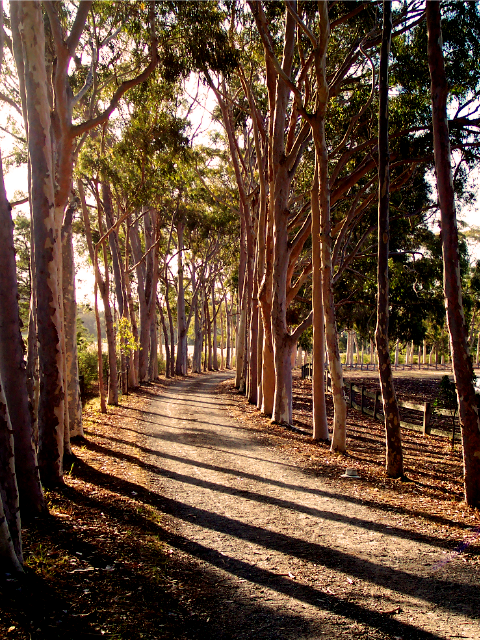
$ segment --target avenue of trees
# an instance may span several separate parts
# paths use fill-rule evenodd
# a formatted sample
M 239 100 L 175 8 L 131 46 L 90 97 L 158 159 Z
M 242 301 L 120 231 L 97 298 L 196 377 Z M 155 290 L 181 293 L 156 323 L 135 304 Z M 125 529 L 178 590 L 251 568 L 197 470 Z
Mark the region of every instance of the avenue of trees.
M 434 346 L 448 334 L 462 430 L 466 502 L 480 506 L 480 429 L 469 349 L 478 335 L 478 271 L 469 266 L 465 242 L 457 231 L 455 201 L 470 202 L 468 173 L 476 167 L 479 142 L 478 93 L 480 89 L 480 16 L 477 2 L 303 2 L 292 0 L 273 2 L 45 2 L 20 0 L 1 7 L 0 102 L 11 111 L 5 131 L 14 141 L 14 152 L 0 163 L 0 496 L 0 556 L 3 567 L 22 570 L 21 522 L 46 513 L 43 488 L 62 485 L 65 458 L 72 455 L 71 438 L 83 436 L 79 375 L 75 269 L 86 259 L 93 269 L 101 411 L 118 403 L 119 394 L 158 377 L 160 344 L 165 352 L 165 375 L 171 376 L 235 366 L 235 384 L 259 410 L 281 425 L 292 423 L 292 354 L 313 335 L 313 439 L 330 441 L 333 451 L 346 452 L 346 408 L 338 328 L 356 331 L 363 341 L 376 344 L 385 417 L 387 476 L 404 476 L 399 414 L 391 372 L 390 350 L 396 341 Z M 27 163 L 29 217 L 13 215 L 5 190 L 5 165 Z M 216 101 L 211 115 L 217 124 L 210 143 L 199 137 L 190 114 L 207 89 Z M 327 422 L 324 381 L 327 364 L 331 376 L 334 413 L 331 438 Z M 187 78 L 198 78 L 196 96 L 183 93 Z M 101 333 L 107 342 L 106 367 Z M 433 226 L 439 211 L 441 232 Z M 189 363 L 188 335 L 194 347 Z

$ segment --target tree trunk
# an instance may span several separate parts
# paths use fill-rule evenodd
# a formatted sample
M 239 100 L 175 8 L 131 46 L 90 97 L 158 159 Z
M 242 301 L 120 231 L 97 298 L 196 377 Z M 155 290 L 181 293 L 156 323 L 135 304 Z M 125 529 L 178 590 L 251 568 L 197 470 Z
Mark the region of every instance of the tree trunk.
M 325 349 L 325 338 L 324 315 L 322 292 L 322 277 L 320 243 L 320 216 L 318 170 L 318 165 L 316 161 L 314 179 L 311 193 L 312 223 L 312 297 L 313 319 L 313 367 L 312 386 L 313 408 L 313 432 L 312 437 L 314 441 L 327 440 L 329 439 L 325 397 L 325 365 L 324 361 Z
M 15 459 L 14 448 L 14 436 L 6 401 L 3 387 L 0 385 L 0 495 L 5 517 L 11 537 L 16 556 L 21 564 L 23 562 L 22 555 L 20 513 L 19 494 L 17 484 Z
M 256 405 L 257 403 L 257 384 L 258 370 L 257 366 L 258 358 L 259 309 L 258 302 L 258 285 L 257 280 L 252 273 L 253 288 L 250 309 L 249 355 L 248 392 L 247 397 L 249 402 Z
M 331 447 L 333 451 L 345 452 L 346 448 L 346 420 L 347 412 L 344 394 L 343 373 L 339 350 L 335 313 L 333 290 L 332 241 L 331 234 L 330 197 L 328 170 L 328 161 L 326 148 L 324 119 L 322 116 L 318 121 L 314 131 L 316 154 L 318 164 L 320 223 L 321 272 L 322 293 L 325 324 L 325 331 L 334 406 L 334 416 L 332 442 Z
M 220 320 L 220 327 L 221 331 L 220 340 L 220 370 L 224 370 L 225 366 L 224 351 L 224 339 L 225 335 L 224 328 L 224 315 L 222 306 L 223 302 L 221 298 L 220 303 L 220 314 L 219 312 Z
M 4 389 L 15 441 L 16 468 L 18 473 L 18 485 L 22 512 L 25 520 L 45 512 L 46 507 L 39 477 L 36 455 L 33 443 L 33 427 L 27 391 L 27 382 L 18 305 L 18 293 L 12 219 L 4 185 L 2 161 L 0 151 L 0 244 L 2 248 L 0 252 L 0 385 Z
M 92 237 L 90 221 L 82 182 L 80 179 L 77 183 L 82 209 L 85 233 L 91 261 L 93 265 L 95 278 L 94 293 L 94 308 L 96 321 L 97 339 L 98 375 L 99 385 L 100 401 L 101 413 L 107 413 L 103 375 L 103 367 L 102 344 L 101 327 L 98 306 L 98 289 L 104 289 L 105 285 L 100 272 L 98 264 L 98 245 L 94 247 Z
M 41 480 L 45 487 L 63 483 L 64 420 L 64 391 L 62 345 L 62 319 L 58 304 L 60 293 L 58 289 L 59 273 L 61 266 L 61 249 L 58 230 L 55 223 L 55 212 L 53 151 L 51 136 L 50 107 L 47 92 L 48 81 L 45 65 L 45 40 L 42 10 L 39 2 L 18 2 L 16 11 L 21 30 L 28 127 L 28 146 L 32 175 L 30 193 L 34 233 L 33 237 L 37 293 L 37 325 L 39 348 L 40 393 L 38 411 L 39 444 L 38 455 Z M 15 37 L 19 30 L 15 27 L 12 31 Z
M 150 346 L 150 327 L 147 301 L 149 282 L 151 282 L 151 274 L 147 274 L 147 266 L 142 259 L 142 247 L 139 232 L 137 226 L 133 226 L 130 234 L 133 257 L 136 265 L 137 285 L 137 289 L 139 304 L 140 326 L 139 339 L 140 343 L 139 356 L 139 381 L 144 383 L 148 378 L 148 362 Z M 146 237 L 145 248 L 146 252 L 149 248 Z M 145 212 L 144 219 L 145 223 L 149 214 Z
M 270 204 L 267 210 L 265 249 L 265 272 L 259 288 L 259 299 L 263 329 L 262 360 L 262 368 L 261 383 L 262 387 L 261 396 L 261 404 L 258 406 L 262 413 L 268 416 L 272 416 L 275 390 L 274 350 L 273 345 L 272 322 L 273 260 L 273 203 Z
M 201 373 L 201 354 L 203 341 L 202 330 L 202 322 L 200 318 L 200 310 L 203 310 L 203 301 L 201 296 L 202 292 L 201 283 L 197 281 L 197 274 L 195 264 L 192 265 L 191 279 L 192 289 L 194 290 L 198 289 L 198 292 L 193 302 L 194 308 L 193 314 L 194 316 L 194 344 L 192 360 L 192 373 Z
M 236 351 L 236 386 L 242 394 L 245 390 L 246 381 L 244 375 L 244 367 L 246 355 L 246 337 L 247 315 L 247 308 L 246 299 L 247 295 L 246 280 L 245 278 L 243 289 L 241 296 L 241 302 L 239 311 L 240 315 L 238 319 L 238 310 L 237 313 L 238 323 L 237 327 L 236 344 L 235 353 Z
M 215 279 L 213 279 L 211 292 L 212 298 L 212 330 L 213 334 L 212 339 L 212 350 L 213 348 L 212 366 L 213 370 L 218 371 L 218 348 L 217 325 L 217 315 L 218 311 L 215 306 Z
M 272 422 L 283 424 L 292 424 L 292 378 L 291 355 L 291 342 L 285 334 L 285 340 L 282 344 L 278 337 L 275 342 L 274 358 L 275 368 L 275 389 L 274 408 L 272 416 Z
M 75 273 L 72 226 L 74 207 L 70 205 L 67 209 L 62 228 L 62 257 L 63 261 L 62 276 L 63 307 L 64 313 L 66 364 L 66 398 L 68 414 L 68 437 L 83 437 L 82 410 L 79 382 L 77 347 L 77 309 L 75 289 Z
M 150 380 L 158 380 L 158 342 L 157 321 L 155 317 L 153 322 L 151 322 L 150 329 L 150 355 L 148 373 Z
M 118 406 L 118 387 L 116 345 L 113 316 L 110 303 L 109 268 L 107 249 L 105 241 L 102 241 L 102 248 L 105 279 L 98 281 L 104 307 L 104 313 L 107 342 L 109 367 L 108 390 L 108 404 Z M 103 236 L 105 232 L 103 225 L 100 207 L 98 207 L 98 219 L 101 236 Z
M 164 338 L 165 348 L 165 376 L 167 379 L 171 377 L 171 359 L 169 342 L 168 335 L 168 331 L 163 310 L 161 305 L 159 301 L 158 305 Z
M 181 220 L 177 222 L 177 236 L 178 240 L 177 253 L 177 274 L 178 278 L 177 299 L 177 357 L 175 374 L 183 376 L 187 374 L 187 332 L 185 306 L 184 281 L 183 250 L 184 222 Z
M 125 251 L 125 267 L 124 272 L 125 290 L 127 305 L 132 332 L 136 346 L 139 342 L 139 335 L 135 309 L 131 290 L 130 273 L 129 275 L 130 263 L 130 222 L 127 218 L 126 228 Z M 128 384 L 130 388 L 134 388 L 138 387 L 139 380 L 138 375 L 139 352 L 138 347 L 129 356 L 127 360 L 128 374 Z
M 22 548 L 19 500 L 15 468 L 13 431 L 2 386 L 0 384 L 0 572 L 22 572 Z
M 473 369 L 467 343 L 467 332 L 463 310 L 458 251 L 458 236 L 451 165 L 447 107 L 448 88 L 443 57 L 440 3 L 427 1 L 428 58 L 431 81 L 431 95 L 432 99 L 434 154 L 438 195 L 441 213 L 441 233 L 444 268 L 444 289 L 448 328 L 450 336 L 453 370 L 458 399 L 460 424 L 462 432 L 465 500 L 471 506 L 480 507 L 480 424 L 473 382 Z
M 288 197 L 291 181 L 285 168 L 279 164 L 275 168 L 276 176 L 273 196 L 274 206 L 274 227 L 275 231 L 273 253 L 273 288 L 271 316 L 274 353 L 275 375 L 275 390 L 272 417 L 272 421 L 277 423 L 291 424 L 292 418 L 291 360 L 290 359 L 292 346 L 286 320 L 287 300 L 287 273 L 289 261 L 288 242 L 288 218 L 286 214 L 287 209 Z
M 263 342 L 262 359 L 262 403 L 260 408 L 263 415 L 271 416 L 273 412 L 273 404 L 275 392 L 275 380 L 274 357 L 273 340 L 271 326 L 271 314 L 265 315 L 265 308 L 271 309 L 271 302 L 267 301 L 266 305 L 262 305 Z
M 192 363 L 192 369 L 194 373 L 201 373 L 202 348 L 203 346 L 203 329 L 204 321 L 203 314 L 204 302 L 202 292 L 203 294 L 203 288 L 199 293 L 195 304 L 194 329 L 194 351 Z
M 346 451 L 346 422 L 347 412 L 344 394 L 343 373 L 339 350 L 336 323 L 333 289 L 332 241 L 331 230 L 330 191 L 328 168 L 328 156 L 325 132 L 325 118 L 328 99 L 328 86 L 326 76 L 326 55 L 330 32 L 328 13 L 328 7 L 326 3 L 319 3 L 320 21 L 319 25 L 320 33 L 318 44 L 315 50 L 315 69 L 317 84 L 317 96 L 316 115 L 309 120 L 315 145 L 316 160 L 318 167 L 320 224 L 321 270 L 322 294 L 325 324 L 325 331 L 332 388 L 334 411 L 333 432 L 331 446 L 331 450 L 342 452 Z
M 225 365 L 226 369 L 231 369 L 232 365 L 231 354 L 231 332 L 232 312 L 231 307 L 229 310 L 226 294 L 225 295 L 225 299 L 226 321 L 226 361 Z
M 209 305 L 207 296 L 205 296 L 205 331 L 207 339 L 207 355 L 206 360 L 208 372 L 213 370 L 213 362 L 212 339 L 212 321 L 211 321 Z
M 382 394 L 386 436 L 386 476 L 394 478 L 403 477 L 403 459 L 400 426 L 400 418 L 392 375 L 388 336 L 389 302 L 389 282 L 388 269 L 389 247 L 389 190 L 390 184 L 388 122 L 388 68 L 392 26 L 390 1 L 383 1 L 383 28 L 380 61 L 379 96 L 379 129 L 378 138 L 379 156 L 378 165 L 379 187 L 378 220 L 377 313 L 376 341 L 379 363 L 379 374 Z
M 167 271 L 165 269 L 165 304 L 167 312 L 168 323 L 168 327 L 170 335 L 170 377 L 175 377 L 175 343 L 174 328 L 171 307 L 169 301 L 169 288 L 170 288 Z
M 146 245 L 148 253 L 146 257 L 147 266 L 146 291 L 147 315 L 148 325 L 150 328 L 150 335 L 154 334 L 154 341 L 150 342 L 150 346 L 155 346 L 155 352 L 150 351 L 150 359 L 156 361 L 151 365 L 149 364 L 149 372 L 155 371 L 155 380 L 158 376 L 157 327 L 156 305 L 159 268 L 158 261 L 158 245 L 157 241 L 160 233 L 158 215 L 156 209 L 151 209 L 148 216 L 145 217 Z
M 208 321 L 208 307 L 207 292 L 205 287 L 204 289 L 203 312 L 203 323 L 204 345 L 204 351 L 203 355 L 204 359 L 203 364 L 203 372 L 207 371 L 208 361 L 208 336 L 209 332 Z
M 36 448 L 38 445 L 38 423 L 37 419 L 38 411 L 39 387 L 38 356 L 37 326 L 36 323 L 36 285 L 34 282 L 34 267 L 33 244 L 31 248 L 30 269 L 32 276 L 32 285 L 30 301 L 27 347 L 26 381 L 28 396 L 31 405 L 32 423 L 33 441 Z
M 118 244 L 118 236 L 116 231 L 113 231 L 109 234 L 108 239 L 112 261 L 112 266 L 119 317 L 126 317 L 126 301 L 125 288 Z M 109 182 L 102 181 L 101 185 L 103 209 L 104 209 L 107 226 L 108 229 L 112 228 L 115 222 L 114 217 L 111 191 Z
M 263 371 L 263 353 L 264 333 L 264 329 L 263 325 L 260 305 L 258 305 L 257 312 L 258 317 L 257 320 L 258 327 L 257 346 L 257 408 L 261 409 L 263 401 L 263 383 L 262 379 Z

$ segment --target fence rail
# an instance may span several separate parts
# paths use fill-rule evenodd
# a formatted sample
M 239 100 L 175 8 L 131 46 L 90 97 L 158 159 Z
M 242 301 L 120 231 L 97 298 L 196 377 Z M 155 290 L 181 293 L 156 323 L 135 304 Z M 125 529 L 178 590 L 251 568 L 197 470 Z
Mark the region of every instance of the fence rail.
M 401 420 L 400 424 L 402 428 L 416 431 L 426 435 L 435 435 L 445 437 L 451 437 L 447 430 L 437 428 L 432 425 L 435 416 L 452 418 L 458 422 L 456 410 L 433 407 L 431 402 L 427 401 L 418 403 L 398 400 L 397 402 L 400 409 L 404 409 L 415 414 L 408 417 L 418 421 Z M 372 391 L 364 386 L 349 382 L 346 386 L 348 395 L 347 400 L 350 408 L 354 408 L 362 413 L 382 422 L 384 421 L 381 391 L 377 390 Z M 311 378 L 314 366 L 310 363 L 305 363 L 301 369 L 302 379 Z M 325 370 L 325 388 L 327 392 L 331 390 L 331 378 L 328 370 Z M 460 440 L 459 429 L 456 429 L 455 439 Z M 369 403 L 367 400 L 374 401 Z
M 445 429 L 440 429 L 432 426 L 432 422 L 435 416 L 439 416 L 452 418 L 456 420 L 456 411 L 454 410 L 433 407 L 431 402 L 427 401 L 420 403 L 398 400 L 397 403 L 400 409 L 406 409 L 411 412 L 419 413 L 418 417 L 414 414 L 411 419 L 417 418 L 418 422 L 412 422 L 408 420 L 401 420 L 399 425 L 403 428 L 419 432 L 425 435 L 436 435 L 444 437 L 450 437 L 448 433 Z M 382 398 L 380 390 L 370 391 L 360 384 L 360 386 L 350 382 L 346 385 L 349 391 L 348 398 L 349 406 L 358 410 L 380 421 L 384 422 L 384 415 L 382 409 Z M 329 372 L 327 370 L 326 375 L 326 389 L 331 389 L 331 381 Z M 365 404 L 365 398 L 373 399 L 373 409 L 368 408 Z M 456 439 L 459 440 L 460 436 L 459 430 L 456 430 Z M 356 400 L 355 393 L 360 396 L 360 404 Z

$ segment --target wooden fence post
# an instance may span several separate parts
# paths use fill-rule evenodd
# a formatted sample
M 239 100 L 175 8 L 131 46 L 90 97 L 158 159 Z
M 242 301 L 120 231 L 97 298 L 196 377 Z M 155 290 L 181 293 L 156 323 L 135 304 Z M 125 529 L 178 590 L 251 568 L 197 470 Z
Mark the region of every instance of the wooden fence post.
M 423 435 L 430 435 L 431 430 L 431 426 L 430 424 L 432 411 L 431 410 L 431 406 L 430 402 L 425 402 L 424 406 L 423 421 Z

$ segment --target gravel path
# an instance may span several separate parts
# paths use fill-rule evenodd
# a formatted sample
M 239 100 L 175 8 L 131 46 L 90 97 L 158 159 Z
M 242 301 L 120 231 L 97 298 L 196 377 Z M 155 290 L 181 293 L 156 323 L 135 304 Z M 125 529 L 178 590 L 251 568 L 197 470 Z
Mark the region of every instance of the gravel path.
M 149 490 L 163 497 L 169 527 L 172 532 L 172 552 L 193 564 L 205 577 L 210 615 L 207 625 L 211 639 L 251 639 L 255 640 L 333 638 L 406 639 L 421 638 L 480 638 L 480 568 L 447 551 L 441 537 L 425 542 L 409 528 L 409 519 L 364 505 L 342 494 L 342 483 L 351 481 L 323 479 L 300 470 L 285 453 L 272 446 L 253 428 L 247 428 L 229 414 L 228 401 L 214 394 L 215 386 L 229 376 L 225 372 L 176 381 L 147 408 L 144 424 L 147 452 L 145 461 L 158 469 L 148 475 Z

